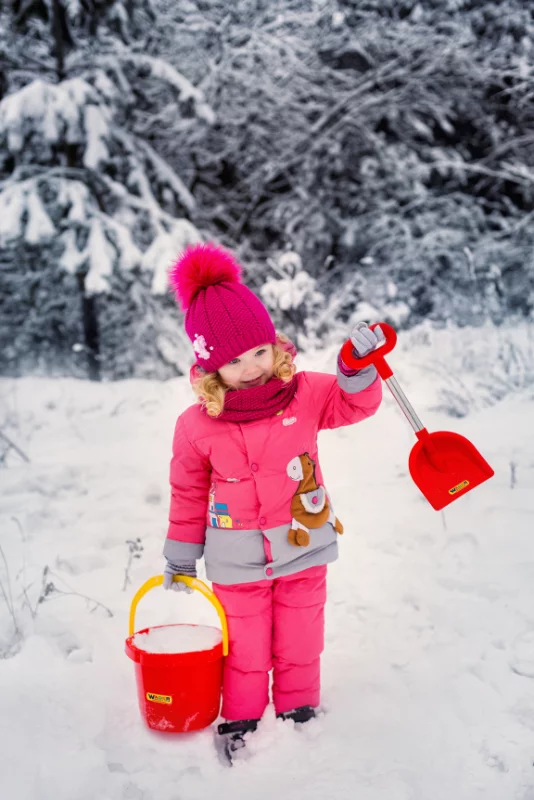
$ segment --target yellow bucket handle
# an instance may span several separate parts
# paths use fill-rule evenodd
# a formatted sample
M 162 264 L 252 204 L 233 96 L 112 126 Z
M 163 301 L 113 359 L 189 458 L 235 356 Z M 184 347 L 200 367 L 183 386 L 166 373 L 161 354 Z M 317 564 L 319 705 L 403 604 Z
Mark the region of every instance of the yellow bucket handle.
M 225 612 L 220 602 L 216 596 L 203 581 L 188 576 L 174 575 L 173 582 L 181 582 L 203 594 L 215 608 L 219 616 L 222 628 L 223 646 L 223 655 L 227 657 L 229 648 L 228 639 L 228 629 Z M 163 585 L 164 575 L 158 575 L 150 578 L 139 588 L 132 601 L 130 609 L 129 622 L 129 636 L 133 635 L 135 631 L 135 617 L 138 603 L 151 589 Z

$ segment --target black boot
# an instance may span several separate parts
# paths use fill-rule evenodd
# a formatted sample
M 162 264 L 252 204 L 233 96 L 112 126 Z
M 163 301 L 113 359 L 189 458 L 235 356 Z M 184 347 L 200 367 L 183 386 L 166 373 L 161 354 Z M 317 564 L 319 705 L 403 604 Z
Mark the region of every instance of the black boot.
M 290 711 L 277 714 L 277 718 L 283 719 L 284 721 L 291 720 L 297 723 L 303 723 L 307 722 L 311 719 L 316 717 L 316 712 L 314 707 L 306 705 L 294 709 Z
M 218 733 L 222 741 L 222 753 L 226 760 L 231 764 L 237 752 L 244 749 L 246 745 L 245 740 L 245 733 L 256 731 L 259 720 L 255 719 L 232 721 L 223 723 L 218 726 Z

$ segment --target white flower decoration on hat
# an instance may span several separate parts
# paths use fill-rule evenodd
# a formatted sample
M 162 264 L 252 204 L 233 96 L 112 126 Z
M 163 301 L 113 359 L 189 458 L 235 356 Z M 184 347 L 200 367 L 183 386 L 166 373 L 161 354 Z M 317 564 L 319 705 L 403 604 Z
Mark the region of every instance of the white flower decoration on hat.
M 193 344 L 193 348 L 199 357 L 206 360 L 210 358 L 210 353 L 207 348 L 207 344 L 204 336 L 202 335 L 195 334 L 195 338 Z M 214 348 L 209 348 L 212 350 Z

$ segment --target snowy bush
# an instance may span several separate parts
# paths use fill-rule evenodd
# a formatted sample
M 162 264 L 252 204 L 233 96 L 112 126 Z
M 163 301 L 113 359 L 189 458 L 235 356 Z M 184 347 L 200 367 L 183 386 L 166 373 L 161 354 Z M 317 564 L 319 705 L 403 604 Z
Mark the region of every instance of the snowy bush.
M 272 314 L 278 328 L 293 339 L 299 344 L 305 341 L 306 333 L 316 325 L 314 317 L 320 307 L 324 302 L 324 297 L 316 289 L 316 280 L 309 275 L 302 267 L 302 263 L 299 254 L 287 250 L 275 259 L 270 259 L 268 263 L 274 274 L 263 283 L 260 290 L 261 297 Z
M 472 328 L 458 328 L 452 324 L 437 332 L 428 321 L 399 336 L 398 355 L 390 358 L 392 364 L 404 354 L 411 355 L 411 365 L 402 376 L 403 385 L 405 378 L 409 388 L 425 397 L 434 410 L 459 418 L 494 405 L 509 395 L 520 392 L 531 391 L 534 386 L 534 326 L 529 322 L 512 327 L 505 324 L 497 326 L 488 321 L 478 332 Z M 432 353 L 432 358 L 428 358 L 426 353 Z

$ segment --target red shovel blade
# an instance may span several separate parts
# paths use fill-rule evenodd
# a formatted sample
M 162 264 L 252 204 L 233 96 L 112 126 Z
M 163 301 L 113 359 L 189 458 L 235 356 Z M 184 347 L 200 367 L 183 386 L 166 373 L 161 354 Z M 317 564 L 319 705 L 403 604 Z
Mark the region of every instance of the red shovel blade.
M 440 431 L 430 433 L 424 429 L 416 433 L 419 440 L 412 449 L 409 458 L 409 469 L 413 480 L 435 510 L 440 510 L 493 476 L 495 472 L 470 441 L 461 435 L 452 432 Z
M 493 476 L 495 472 L 470 441 L 456 433 L 441 431 L 429 433 L 424 427 L 393 375 L 392 371 L 384 356 L 394 348 L 397 340 L 396 331 L 386 323 L 382 322 L 369 326 L 373 331 L 379 324 L 385 339 L 385 343 L 362 358 L 355 357 L 354 346 L 350 339 L 342 346 L 341 355 L 344 364 L 356 370 L 374 364 L 380 376 L 386 383 L 414 430 L 419 441 L 412 449 L 409 460 L 409 468 L 412 479 L 435 510 L 440 510 Z

